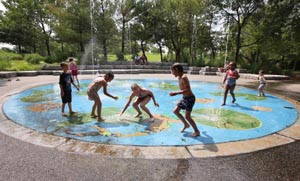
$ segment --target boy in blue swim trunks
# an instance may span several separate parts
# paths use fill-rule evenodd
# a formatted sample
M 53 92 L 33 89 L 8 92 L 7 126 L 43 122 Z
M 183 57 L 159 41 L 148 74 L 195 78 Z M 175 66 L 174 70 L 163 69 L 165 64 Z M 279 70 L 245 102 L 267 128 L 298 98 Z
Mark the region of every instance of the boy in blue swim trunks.
M 177 105 L 173 111 L 176 116 L 183 122 L 184 126 L 181 130 L 181 132 L 184 132 L 186 128 L 190 128 L 190 124 L 194 130 L 194 133 L 191 134 L 191 137 L 196 137 L 200 135 L 200 131 L 198 129 L 196 124 L 192 118 L 191 119 L 191 114 L 195 101 L 195 97 L 191 89 L 189 81 L 187 76 L 185 74 L 184 76 L 183 68 L 180 64 L 176 63 L 172 65 L 171 70 L 172 74 L 176 77 L 178 77 L 178 79 L 180 91 L 170 93 L 170 96 L 174 96 L 179 94 L 183 94 L 183 99 Z M 186 110 L 185 114 L 185 118 L 183 116 L 180 112 L 181 109 Z

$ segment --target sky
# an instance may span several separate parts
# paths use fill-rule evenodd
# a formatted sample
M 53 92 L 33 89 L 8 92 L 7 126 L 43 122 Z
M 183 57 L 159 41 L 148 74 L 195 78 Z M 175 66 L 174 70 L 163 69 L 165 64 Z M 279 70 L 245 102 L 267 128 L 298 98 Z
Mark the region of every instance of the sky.
M 2 0 L 0 0 L 0 10 L 3 10 L 1 11 L 5 10 L 5 9 L 2 3 Z

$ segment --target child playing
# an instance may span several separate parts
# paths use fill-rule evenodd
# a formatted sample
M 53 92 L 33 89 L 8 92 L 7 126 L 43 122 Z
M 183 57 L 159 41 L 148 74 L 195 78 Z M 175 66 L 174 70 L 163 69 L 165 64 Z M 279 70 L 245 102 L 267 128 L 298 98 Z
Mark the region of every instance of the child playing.
M 114 79 L 114 75 L 113 72 L 109 72 L 105 74 L 104 78 L 100 77 L 97 78 L 88 86 L 87 93 L 89 100 L 93 100 L 94 102 L 91 113 L 91 116 L 95 118 L 98 117 L 97 121 L 104 121 L 101 116 L 102 103 L 99 96 L 97 92 L 103 87 L 103 92 L 105 95 L 114 99 L 117 100 L 118 98 L 117 96 L 113 96 L 107 92 L 107 88 L 108 84 L 107 83 L 112 81 Z M 95 111 L 97 108 L 97 114 L 96 116 Z
M 191 114 L 195 101 L 195 97 L 191 89 L 190 84 L 188 78 L 183 72 L 183 68 L 180 64 L 176 63 L 172 65 L 171 70 L 172 74 L 176 77 L 178 77 L 178 79 L 180 91 L 170 93 L 170 96 L 174 96 L 179 94 L 183 94 L 183 99 L 178 103 L 173 112 L 184 124 L 184 126 L 181 130 L 183 133 L 185 129 L 190 127 L 190 124 L 194 130 L 194 134 L 191 134 L 192 137 L 196 137 L 200 135 L 200 131 L 198 129 L 196 124 L 193 119 L 192 120 Z M 185 119 L 180 112 L 181 109 L 186 110 L 185 115 Z
M 77 79 L 76 80 L 77 82 L 77 86 L 80 87 L 78 77 L 77 78 L 78 73 L 78 69 L 76 64 L 73 58 L 70 58 L 69 61 L 71 73 L 73 80 Z
M 226 105 L 226 101 L 228 92 L 229 90 L 232 97 L 232 103 L 235 103 L 236 99 L 235 98 L 234 90 L 236 85 L 236 81 L 239 77 L 239 74 L 237 70 L 236 72 L 236 63 L 234 62 L 230 62 L 228 66 L 228 70 L 226 72 L 225 76 L 223 80 L 224 88 L 225 88 L 224 95 L 224 100 L 222 106 Z
M 154 121 L 154 117 L 146 106 L 152 97 L 153 102 L 155 106 L 159 107 L 159 104 L 157 103 L 153 94 L 151 91 L 141 87 L 137 84 L 136 85 L 135 83 L 131 85 L 131 88 L 132 92 L 127 103 L 124 108 L 120 114 L 121 115 L 124 113 L 127 108 L 134 97 L 138 97 L 137 98 L 133 104 L 134 109 L 138 112 L 136 116 L 134 117 L 139 117 L 142 113 L 139 108 L 139 106 L 149 115 L 151 123 L 152 122 Z
M 62 107 L 61 111 L 63 116 L 67 116 L 66 115 L 64 111 L 66 102 L 68 105 L 69 111 L 71 115 L 75 113 L 77 113 L 72 110 L 72 104 L 71 106 L 72 98 L 72 94 L 71 83 L 79 92 L 79 89 L 74 83 L 70 73 L 68 73 L 68 64 L 64 62 L 60 64 L 61 68 L 62 68 L 63 72 L 60 76 L 59 82 L 60 86 L 62 102 Z
M 263 90 L 266 85 L 266 81 L 264 75 L 264 71 L 262 70 L 259 71 L 259 75 L 258 79 L 260 83 L 259 87 L 258 88 L 258 96 L 265 96 L 264 91 Z

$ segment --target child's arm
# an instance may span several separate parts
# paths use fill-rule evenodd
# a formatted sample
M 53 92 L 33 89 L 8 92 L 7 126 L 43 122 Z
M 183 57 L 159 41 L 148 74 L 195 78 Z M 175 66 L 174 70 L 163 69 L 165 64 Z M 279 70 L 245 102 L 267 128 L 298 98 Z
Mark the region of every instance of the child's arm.
M 180 89 L 182 90 L 176 92 L 172 92 L 168 95 L 173 96 L 180 94 L 184 94 L 191 91 L 191 89 L 188 78 L 187 77 L 183 77 L 182 80 L 182 84 L 184 85 L 184 89 Z
M 64 93 L 62 84 L 60 84 L 61 96 L 62 98 L 64 95 Z
M 103 92 L 105 95 L 114 99 L 116 100 L 119 98 L 116 96 L 114 96 L 108 93 L 107 90 L 107 84 L 106 82 L 103 86 Z
M 227 71 L 223 79 L 223 83 L 224 85 L 227 78 L 228 74 L 227 76 Z
M 148 90 L 151 97 L 152 97 L 154 105 L 158 107 L 159 107 L 159 105 L 156 101 L 154 95 L 151 91 Z
M 134 95 L 133 94 L 133 92 L 130 96 L 128 101 L 120 114 L 121 115 L 124 113 L 130 104 L 132 99 L 133 99 Z
M 76 84 L 75 85 L 73 81 L 72 84 L 77 90 L 78 92 L 80 90 L 78 86 Z

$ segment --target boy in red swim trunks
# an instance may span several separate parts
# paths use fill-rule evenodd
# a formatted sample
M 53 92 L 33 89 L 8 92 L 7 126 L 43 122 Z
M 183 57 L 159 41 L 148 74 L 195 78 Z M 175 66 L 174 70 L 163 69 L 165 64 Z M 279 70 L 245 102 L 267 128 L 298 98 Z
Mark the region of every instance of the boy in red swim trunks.
M 183 99 L 178 103 L 173 112 L 184 124 L 184 126 L 181 130 L 183 133 L 185 129 L 190 127 L 190 125 L 191 125 L 195 132 L 191 134 L 191 137 L 196 137 L 200 135 L 200 131 L 198 129 L 196 124 L 193 119 L 192 120 L 191 114 L 195 101 L 195 97 L 191 89 L 190 84 L 188 78 L 183 72 L 183 68 L 180 64 L 176 63 L 172 65 L 171 70 L 172 74 L 176 77 L 178 77 L 180 91 L 170 93 L 170 96 L 174 96 L 179 94 L 183 94 Z M 180 112 L 181 109 L 186 110 L 185 114 L 184 118 Z

